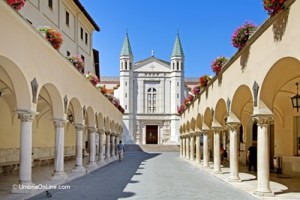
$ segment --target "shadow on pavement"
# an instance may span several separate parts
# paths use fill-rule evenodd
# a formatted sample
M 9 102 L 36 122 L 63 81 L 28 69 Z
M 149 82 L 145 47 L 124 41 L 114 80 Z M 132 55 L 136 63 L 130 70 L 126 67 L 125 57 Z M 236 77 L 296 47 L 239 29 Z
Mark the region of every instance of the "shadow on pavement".
M 132 192 L 123 192 L 128 183 L 138 184 L 140 182 L 138 181 L 131 180 L 134 175 L 142 175 L 142 173 L 136 173 L 138 169 L 143 169 L 143 162 L 147 160 L 155 157 L 161 154 L 159 153 L 148 153 L 140 151 L 125 152 L 124 158 L 122 162 L 115 161 L 84 176 L 70 182 L 63 184 L 65 185 L 69 185 L 71 189 L 65 190 L 49 190 L 52 196 L 51 199 L 59 200 L 60 199 L 71 199 L 73 200 L 80 199 L 111 200 L 115 200 L 119 198 L 126 198 L 131 197 L 136 194 Z M 29 199 L 34 200 L 49 199 L 44 192 L 40 194 Z

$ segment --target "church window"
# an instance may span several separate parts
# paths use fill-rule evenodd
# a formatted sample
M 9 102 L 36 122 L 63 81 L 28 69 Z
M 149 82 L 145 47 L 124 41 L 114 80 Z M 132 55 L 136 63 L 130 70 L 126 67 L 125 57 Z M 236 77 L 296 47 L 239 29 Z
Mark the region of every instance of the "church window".
M 179 94 L 177 92 L 177 100 L 179 98 Z
M 175 65 L 173 61 L 173 71 L 175 69 Z
M 125 109 L 127 109 L 127 105 L 125 105 Z
M 125 81 L 125 86 L 127 86 L 127 81 Z
M 184 69 L 184 65 L 185 64 L 181 63 L 181 66 L 182 70 L 181 68 L 182 72 Z
M 177 82 L 177 86 L 179 86 L 179 82 Z
M 156 113 L 156 104 L 157 96 L 156 92 L 157 92 L 155 88 L 149 88 L 147 91 L 147 112 L 150 113 Z
M 179 62 L 177 62 L 177 70 L 179 70 Z
M 125 70 L 127 70 L 127 62 L 125 62 Z
M 127 93 L 125 93 L 125 98 L 127 98 Z

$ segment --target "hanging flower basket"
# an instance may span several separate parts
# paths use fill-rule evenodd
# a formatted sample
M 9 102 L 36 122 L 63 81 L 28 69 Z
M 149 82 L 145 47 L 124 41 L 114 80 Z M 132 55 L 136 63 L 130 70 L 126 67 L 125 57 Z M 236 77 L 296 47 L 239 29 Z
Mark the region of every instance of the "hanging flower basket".
M 49 26 L 45 26 L 43 27 L 39 27 L 38 30 L 51 44 L 54 48 L 58 50 L 62 44 L 63 42 L 62 35 L 57 31 L 52 28 L 48 27 Z
M 208 83 L 211 79 L 212 78 L 207 75 L 205 75 L 199 78 L 199 83 L 200 87 L 206 87 Z
M 196 97 L 200 92 L 200 85 L 197 85 L 196 87 L 195 85 L 192 91 L 192 92 Z
M 184 104 L 179 107 L 177 107 L 177 111 L 180 116 L 184 111 L 185 111 L 186 107 Z
M 7 0 L 7 4 L 11 6 L 13 8 L 18 11 L 23 8 L 26 2 L 26 0 Z
M 79 55 L 75 55 L 77 56 L 72 56 L 67 58 L 74 66 L 78 71 L 82 72 L 83 68 L 84 70 L 85 65 L 84 61 L 82 59 Z
M 95 86 L 98 84 L 99 80 L 99 78 L 97 77 L 98 76 L 90 72 L 89 71 L 86 75 L 85 73 L 85 77 Z
M 235 47 L 240 49 L 244 47 L 249 38 L 257 28 L 253 23 L 249 22 L 245 22 L 242 26 L 236 29 L 232 36 L 232 45 Z
M 216 75 L 220 72 L 222 68 L 226 63 L 228 60 L 226 57 L 222 56 L 223 57 L 218 57 L 213 61 L 212 62 L 211 67 L 213 71 L 213 73 L 214 71 Z
M 271 16 L 273 16 L 281 11 L 285 9 L 285 5 L 284 5 L 286 0 L 263 0 L 264 8 L 268 13 Z

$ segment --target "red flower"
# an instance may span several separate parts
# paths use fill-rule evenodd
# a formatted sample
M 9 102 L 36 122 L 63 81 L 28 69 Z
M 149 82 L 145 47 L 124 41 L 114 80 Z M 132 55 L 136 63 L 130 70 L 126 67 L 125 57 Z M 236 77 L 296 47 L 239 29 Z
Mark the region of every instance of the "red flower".
M 228 60 L 227 58 L 223 56 L 224 57 L 218 57 L 212 62 L 211 67 L 213 71 L 217 74 L 221 71 L 222 68 Z
M 284 4 L 286 0 L 263 0 L 264 5 L 264 9 L 268 12 L 269 15 L 274 16 L 274 15 L 282 10 L 286 9 L 285 8 Z
M 7 4 L 8 4 L 16 10 L 18 11 L 19 10 L 23 7 L 26 1 L 27 0 L 7 0 Z
M 205 75 L 199 78 L 200 87 L 206 87 L 208 83 L 211 79 L 208 75 Z

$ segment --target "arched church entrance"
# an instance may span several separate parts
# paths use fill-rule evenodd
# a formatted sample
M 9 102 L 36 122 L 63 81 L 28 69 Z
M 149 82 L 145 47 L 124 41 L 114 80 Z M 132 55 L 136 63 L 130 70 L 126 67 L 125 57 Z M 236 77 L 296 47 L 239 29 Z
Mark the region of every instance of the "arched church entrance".
M 158 126 L 156 125 L 147 125 L 146 128 L 146 144 L 158 144 Z

